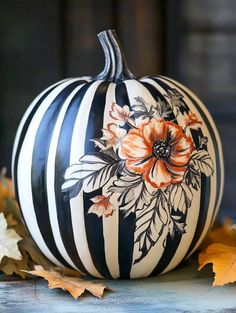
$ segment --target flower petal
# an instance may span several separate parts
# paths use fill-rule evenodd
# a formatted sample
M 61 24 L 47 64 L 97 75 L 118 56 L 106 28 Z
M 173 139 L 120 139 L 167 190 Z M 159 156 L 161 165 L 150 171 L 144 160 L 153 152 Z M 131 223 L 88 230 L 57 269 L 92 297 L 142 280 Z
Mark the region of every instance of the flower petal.
M 142 136 L 137 133 L 139 132 L 133 132 L 132 134 L 131 130 L 123 139 L 121 143 L 121 147 L 120 151 L 121 157 L 130 159 L 131 158 L 144 158 L 152 154 L 152 146 L 148 145 L 148 144 Z
M 178 183 L 182 181 L 184 177 L 185 173 L 187 169 L 187 166 L 183 167 L 177 167 L 172 165 L 168 163 L 165 163 L 165 165 L 168 171 L 170 172 L 171 176 L 171 183 Z
M 154 187 L 158 188 L 165 187 L 171 183 L 171 176 L 170 172 L 166 169 L 164 162 L 163 162 L 160 160 L 155 160 L 155 161 L 152 167 L 149 168 L 144 174 L 145 179 Z
M 178 166 L 184 166 L 188 164 L 191 154 L 194 149 L 194 146 L 192 141 L 190 137 L 182 137 L 177 143 L 171 147 L 172 151 L 171 149 L 170 163 L 175 165 Z
M 154 142 L 158 140 L 165 140 L 167 136 L 167 130 L 168 130 L 166 126 L 167 123 L 164 120 L 160 119 L 153 119 L 147 124 L 143 125 L 143 135 L 146 141 L 151 145 L 153 145 Z
M 102 201 L 108 198 L 103 195 L 99 195 L 97 196 L 96 196 L 90 199 L 93 203 L 97 203 Z
M 194 145 L 191 138 L 186 136 L 181 138 L 180 139 L 172 148 L 173 151 L 178 153 L 185 152 L 188 150 L 191 153 L 194 149 Z
M 168 135 L 170 138 L 169 144 L 172 145 L 176 145 L 181 139 L 185 137 L 185 135 L 181 126 L 177 125 L 173 123 L 168 122 Z
M 132 172 L 136 173 L 137 174 L 142 174 L 150 169 L 153 165 L 155 161 L 156 160 L 152 157 L 145 161 L 146 160 L 142 158 L 136 159 L 132 159 L 126 160 L 125 164 L 127 169 Z

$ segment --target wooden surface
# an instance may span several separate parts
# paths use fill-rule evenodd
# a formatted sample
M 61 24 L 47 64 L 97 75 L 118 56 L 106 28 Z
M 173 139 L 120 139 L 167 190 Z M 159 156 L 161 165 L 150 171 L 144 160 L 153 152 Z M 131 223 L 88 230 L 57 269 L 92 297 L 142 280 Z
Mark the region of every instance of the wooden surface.
M 13 280 L 0 275 L 0 313 L 48 313 L 101 312 L 105 313 L 134 312 L 156 312 L 160 313 L 165 312 L 221 312 L 236 312 L 236 285 L 233 284 L 222 287 L 211 287 L 213 276 L 209 268 L 198 273 L 196 264 L 185 264 L 180 268 L 170 273 L 157 277 L 139 280 L 106 281 L 107 286 L 111 287 L 114 291 L 106 291 L 104 298 L 102 300 L 93 297 L 87 294 L 77 300 L 73 300 L 68 294 L 60 290 L 48 290 L 46 281 L 39 279 L 25 281 Z

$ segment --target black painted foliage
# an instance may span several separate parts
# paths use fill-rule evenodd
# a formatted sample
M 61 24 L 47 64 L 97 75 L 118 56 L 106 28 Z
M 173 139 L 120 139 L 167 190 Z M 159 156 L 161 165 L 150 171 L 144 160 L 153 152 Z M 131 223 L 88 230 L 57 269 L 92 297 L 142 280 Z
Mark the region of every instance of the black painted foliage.
M 200 145 L 193 150 L 188 163 L 182 180 L 176 183 L 172 183 L 162 188 L 155 188 L 145 179 L 144 175 L 135 173 L 129 170 L 126 164 L 127 160 L 122 157 L 122 139 L 133 129 L 142 129 L 142 123 L 149 123 L 154 120 L 158 123 L 168 118 L 168 123 L 177 123 L 173 111 L 179 114 L 179 110 L 184 111 L 184 104 L 181 94 L 174 90 L 165 95 L 169 102 L 169 106 L 161 99 L 154 103 L 146 103 L 142 97 L 135 97 L 136 104 L 132 105 L 130 113 L 127 107 L 125 112 L 116 104 L 111 104 L 111 108 L 114 118 L 114 124 L 110 124 L 103 129 L 104 137 L 91 139 L 98 148 L 98 152 L 87 154 L 80 158 L 80 163 L 71 165 L 65 172 L 65 181 L 61 189 L 66 195 L 65 200 L 75 197 L 82 191 L 88 193 L 103 188 L 105 196 L 101 196 L 102 201 L 97 205 L 100 211 L 96 213 L 96 203 L 91 212 L 101 216 L 101 206 L 104 205 L 104 211 L 113 204 L 109 203 L 113 196 L 117 195 L 119 210 L 123 212 L 125 218 L 131 213 L 135 213 L 136 219 L 134 242 L 140 252 L 139 258 L 133 260 L 134 264 L 139 262 L 147 255 L 151 248 L 160 241 L 164 247 L 168 235 L 173 239 L 176 233 L 183 235 L 185 231 L 187 213 L 190 208 L 194 194 L 200 185 L 201 173 L 207 176 L 213 175 L 213 164 L 207 149 L 207 138 L 202 136 L 199 131 Z M 148 158 L 160 158 L 164 163 L 164 154 L 155 150 L 155 153 Z M 191 125 L 186 124 L 182 132 L 191 129 Z M 171 135 L 167 135 L 168 140 L 172 140 Z M 161 148 L 162 144 L 155 145 Z M 195 121 L 199 122 L 194 115 Z

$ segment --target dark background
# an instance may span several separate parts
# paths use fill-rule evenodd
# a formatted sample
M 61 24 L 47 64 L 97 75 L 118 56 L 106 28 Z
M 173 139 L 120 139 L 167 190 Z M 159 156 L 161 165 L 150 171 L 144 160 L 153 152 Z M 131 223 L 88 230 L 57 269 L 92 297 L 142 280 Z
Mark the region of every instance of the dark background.
M 105 29 L 115 28 L 122 43 L 130 69 L 136 76 L 163 74 L 178 80 L 193 90 L 203 101 L 214 117 L 222 138 L 224 153 L 226 174 L 225 187 L 221 215 L 229 215 L 236 218 L 235 210 L 236 174 L 236 0 L 86 0 L 0 0 L 0 139 L 0 167 L 7 166 L 10 170 L 11 152 L 17 126 L 26 108 L 36 95 L 50 84 L 63 78 L 72 76 L 95 75 L 103 69 L 103 55 L 95 34 Z

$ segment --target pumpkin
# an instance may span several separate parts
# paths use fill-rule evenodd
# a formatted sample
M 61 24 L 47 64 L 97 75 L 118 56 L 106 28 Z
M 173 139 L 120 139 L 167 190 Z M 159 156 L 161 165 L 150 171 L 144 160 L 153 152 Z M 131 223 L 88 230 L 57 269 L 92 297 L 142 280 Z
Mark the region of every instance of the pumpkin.
M 204 105 L 189 89 L 172 79 L 163 76 L 136 78 L 128 68 L 118 38 L 112 29 L 98 34 L 105 56 L 105 68 L 97 77 L 69 78 L 56 83 L 45 90 L 32 102 L 22 119 L 17 132 L 13 152 L 12 168 L 16 193 L 26 224 L 33 238 L 43 253 L 53 262 L 59 266 L 70 267 L 99 278 L 134 278 L 160 274 L 171 270 L 198 248 L 214 221 L 221 201 L 223 181 L 223 164 L 221 144 L 217 130 L 212 118 Z

